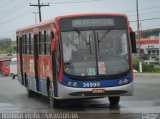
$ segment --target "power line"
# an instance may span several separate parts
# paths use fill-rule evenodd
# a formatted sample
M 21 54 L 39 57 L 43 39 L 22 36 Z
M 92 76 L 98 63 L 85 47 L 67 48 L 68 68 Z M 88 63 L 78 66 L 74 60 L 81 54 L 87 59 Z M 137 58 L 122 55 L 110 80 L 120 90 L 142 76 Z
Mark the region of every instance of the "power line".
M 26 16 L 26 12 L 27 13 L 31 12 L 31 9 L 21 14 L 19 14 L 19 15 L 9 19 L 7 21 L 1 22 L 0 21 L 0 26 L 1 26 L 8 23 L 18 20 L 20 20 L 17 18 L 22 18 Z M 24 16 L 24 14 L 25 14 L 25 15 Z
M 148 10 L 153 9 L 160 8 L 160 5 L 157 6 L 149 7 L 139 9 L 139 11 Z M 135 8 L 134 10 L 126 11 L 124 13 L 136 12 Z
M 145 16 L 143 15 L 153 14 L 160 13 L 160 11 L 152 11 L 154 12 L 149 12 L 141 13 L 138 15 Z M 133 17 L 137 15 L 135 14 L 128 14 L 130 18 L 131 17 Z
M 7 17 L 11 17 L 9 16 L 14 14 L 12 13 L 17 13 L 17 12 L 22 10 L 20 9 L 25 9 L 23 8 L 27 7 L 27 5 L 23 5 L 25 6 L 22 6 L 18 9 L 13 10 L 10 12 L 2 15 L 2 17 L 0 14 L 0 18 L 4 18 L 3 19 Z
M 160 9 L 159 11 L 149 12 L 143 13 L 139 15 L 145 15 L 149 14 L 158 13 L 160 12 Z
M 57 2 L 50 2 L 50 4 L 53 4 L 51 5 L 56 4 L 70 4 L 79 3 L 92 2 L 96 2 L 105 1 L 103 0 L 86 0 L 82 1 L 71 1 Z M 160 8 L 160 4 L 159 6 L 148 7 L 139 9 L 139 11 L 147 10 L 151 9 Z M 132 12 L 136 12 L 136 10 L 131 10 L 129 11 L 125 12 L 127 13 Z M 149 13 L 143 13 L 139 15 L 151 14 L 151 12 Z M 137 15 L 133 15 L 131 16 L 135 16 Z M 157 10 L 157 12 L 158 12 L 158 11 Z M 153 11 L 153 13 L 154 13 L 154 12 Z
M 11 12 L 16 9 L 18 8 L 16 7 L 22 6 L 22 2 L 23 3 L 26 5 L 26 1 L 25 4 L 24 1 L 21 1 L 21 2 L 15 5 L 11 8 L 5 11 L 1 11 L 0 14 L 4 15 L 5 12 L 5 14 Z
M 87 0 L 83 1 L 70 1 L 58 2 L 50 2 L 50 4 L 71 4 L 74 3 L 72 4 L 76 3 L 80 3 L 91 2 L 96 2 L 105 1 L 103 0 Z
M 38 4 L 31 4 L 30 2 L 30 6 L 33 6 L 38 7 L 39 13 L 39 17 L 40 23 L 42 21 L 41 14 L 41 7 L 48 6 L 50 5 L 48 4 L 44 4 L 42 3 L 41 5 L 40 0 L 38 0 Z
M 139 20 L 140 21 L 148 21 L 153 20 L 160 19 L 160 17 L 155 17 L 157 18 L 151 18 Z M 132 22 L 138 22 L 136 20 L 134 21 L 129 21 Z
M 5 7 L 12 3 L 13 2 L 15 1 L 13 0 L 8 1 L 5 5 L 4 5 L 0 7 L 0 9 Z

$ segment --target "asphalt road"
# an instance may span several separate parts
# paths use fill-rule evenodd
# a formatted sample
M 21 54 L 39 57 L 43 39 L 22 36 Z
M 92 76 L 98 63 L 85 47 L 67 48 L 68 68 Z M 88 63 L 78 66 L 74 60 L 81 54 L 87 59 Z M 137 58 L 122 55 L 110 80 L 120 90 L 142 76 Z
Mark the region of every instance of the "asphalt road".
M 143 76 L 136 76 L 134 80 L 135 84 L 134 89 L 134 96 L 126 97 L 121 97 L 121 100 L 119 106 L 113 107 L 110 106 L 107 98 L 95 99 L 87 99 L 75 100 L 63 102 L 62 107 L 58 109 L 54 109 L 50 108 L 47 98 L 40 96 L 29 98 L 27 96 L 25 88 L 19 84 L 18 80 L 13 80 L 9 77 L 5 76 L 0 76 L 0 118 L 4 118 L 3 112 L 4 113 L 26 113 L 33 114 L 33 113 L 37 114 L 42 113 L 42 114 L 43 118 L 50 118 L 47 116 L 54 116 L 52 115 L 43 115 L 44 114 L 61 114 L 61 117 L 56 117 L 59 118 L 72 118 L 74 117 L 79 119 L 83 118 L 92 119 L 146 119 L 152 117 L 156 117 L 153 119 L 160 119 L 160 106 L 160 75 L 145 75 Z M 31 118 L 34 118 L 36 116 L 31 115 Z M 68 113 L 69 117 L 66 116 Z

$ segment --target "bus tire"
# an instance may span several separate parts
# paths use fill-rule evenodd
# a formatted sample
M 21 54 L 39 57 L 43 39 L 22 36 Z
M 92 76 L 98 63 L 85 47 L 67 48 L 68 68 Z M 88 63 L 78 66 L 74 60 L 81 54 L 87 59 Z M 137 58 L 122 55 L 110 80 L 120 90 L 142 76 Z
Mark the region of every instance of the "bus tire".
M 52 91 L 53 87 L 51 86 L 49 86 L 48 89 L 48 97 L 50 105 L 52 108 L 56 108 L 60 107 L 60 100 L 55 99 L 53 96 L 53 89 Z
M 120 100 L 120 96 L 116 96 L 114 97 L 108 97 L 109 101 L 111 105 L 118 105 Z
M 34 91 L 30 90 L 29 88 L 28 81 L 27 76 L 25 80 L 26 80 L 26 89 L 28 97 L 30 98 L 34 96 Z

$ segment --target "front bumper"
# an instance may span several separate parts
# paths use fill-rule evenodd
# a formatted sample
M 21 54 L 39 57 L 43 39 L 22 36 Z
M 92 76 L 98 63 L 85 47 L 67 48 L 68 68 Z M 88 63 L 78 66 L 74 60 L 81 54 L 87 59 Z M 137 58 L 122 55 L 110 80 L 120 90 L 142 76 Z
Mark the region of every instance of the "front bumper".
M 133 95 L 133 82 L 130 83 L 125 85 L 113 87 L 109 87 L 97 88 L 78 88 L 68 87 L 63 85 L 59 83 L 58 86 L 58 95 L 57 99 L 71 99 L 86 98 L 92 98 L 101 97 L 116 96 L 129 96 Z M 104 91 L 104 93 L 98 94 L 93 94 L 92 91 L 94 89 L 103 89 Z

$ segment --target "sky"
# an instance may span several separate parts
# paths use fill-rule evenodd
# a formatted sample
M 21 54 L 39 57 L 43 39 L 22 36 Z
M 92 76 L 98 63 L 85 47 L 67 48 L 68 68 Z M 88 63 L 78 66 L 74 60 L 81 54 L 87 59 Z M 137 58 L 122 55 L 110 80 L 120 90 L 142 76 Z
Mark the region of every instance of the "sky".
M 132 27 L 135 32 L 137 29 L 137 24 L 136 19 L 137 21 L 136 10 L 136 0 L 40 0 L 41 4 L 48 4 L 48 2 L 50 6 L 43 7 L 41 8 L 42 14 L 42 21 L 44 21 L 48 19 L 54 18 L 58 16 L 83 13 L 122 13 L 127 15 L 129 19 L 131 27 Z M 31 2 L 31 4 L 37 4 L 39 0 L 0 0 L 0 38 L 5 38 L 3 37 L 11 38 L 15 41 L 15 34 L 17 29 L 20 28 L 31 25 L 35 24 L 35 13 L 32 12 L 38 12 L 38 8 L 37 7 L 29 6 Z M 138 0 L 139 6 L 139 14 L 140 24 L 140 29 L 145 30 L 145 29 L 160 28 L 160 0 Z M 37 22 L 39 22 L 39 18 L 38 14 L 36 14 Z

